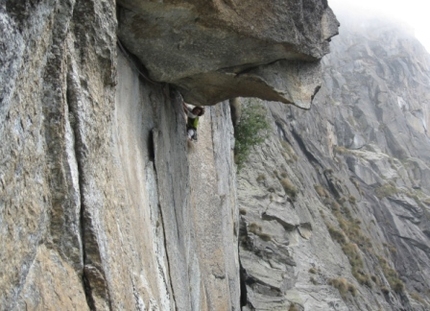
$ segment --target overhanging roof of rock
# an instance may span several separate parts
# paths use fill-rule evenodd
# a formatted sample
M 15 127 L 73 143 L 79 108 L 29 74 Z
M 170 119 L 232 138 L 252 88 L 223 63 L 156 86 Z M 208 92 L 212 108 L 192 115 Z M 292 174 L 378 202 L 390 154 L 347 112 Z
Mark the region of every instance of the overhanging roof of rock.
M 166 0 L 162 1 L 136 0 L 119 0 L 119 37 L 128 50 L 135 54 L 146 68 L 151 78 L 156 81 L 172 83 L 178 87 L 187 102 L 202 105 L 211 105 L 226 99 L 239 96 L 254 97 L 294 104 L 302 108 L 309 108 L 313 97 L 320 84 L 319 59 L 329 51 L 329 42 L 331 37 L 337 34 L 339 25 L 326 0 L 241 0 Z

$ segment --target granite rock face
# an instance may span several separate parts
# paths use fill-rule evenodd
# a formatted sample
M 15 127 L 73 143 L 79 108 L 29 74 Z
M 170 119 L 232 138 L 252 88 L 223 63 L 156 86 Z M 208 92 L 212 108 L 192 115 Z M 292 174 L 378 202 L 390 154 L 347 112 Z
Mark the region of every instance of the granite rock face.
M 430 189 L 429 144 L 429 56 L 411 37 L 387 24 L 366 22 L 368 29 L 358 29 L 351 19 L 343 21 L 345 35 L 335 40 L 333 53 L 319 65 L 318 61 L 327 51 L 327 41 L 337 30 L 337 23 L 325 1 L 303 1 L 273 2 L 273 7 L 254 2 L 248 8 L 235 2 L 121 1 L 119 12 L 114 1 L 99 0 L 8 0 L 0 4 L 0 55 L 0 177 L 0 310 L 323 310 L 429 310 Z M 308 107 L 318 85 L 318 66 L 322 66 L 324 82 L 311 111 L 307 112 L 279 103 L 264 104 L 274 132 L 263 145 L 255 149 L 247 166 L 236 177 L 233 159 L 233 129 L 228 102 L 208 107 L 200 122 L 198 143 L 188 143 L 180 90 L 189 101 L 210 104 L 233 95 L 249 95 Z M 155 74 L 156 62 L 143 60 L 144 53 L 154 58 L 164 43 L 165 50 L 185 49 L 184 62 L 171 60 Z M 126 31 L 136 19 L 138 24 L 130 36 L 142 33 L 155 40 L 134 46 Z M 193 37 L 199 29 L 207 36 L 208 51 L 197 45 L 193 55 Z M 117 48 L 117 29 L 127 50 Z M 205 90 L 215 76 L 220 84 Z M 165 24 L 150 23 L 154 18 L 165 19 Z M 171 18 L 178 23 L 169 25 Z
M 195 152 L 187 145 L 185 122 L 180 94 L 168 85 L 154 84 L 145 80 L 138 71 L 139 65 L 117 48 L 115 1 L 41 1 L 7 1 L 0 5 L 0 28 L 2 32 L 0 47 L 0 141 L 0 259 L 2 263 L 0 274 L 0 310 L 239 310 L 239 271 L 237 243 L 238 231 L 234 167 L 232 153 L 232 127 L 227 102 L 210 108 L 201 122 L 199 148 Z
M 241 218 L 240 253 L 243 280 L 246 285 L 247 303 L 244 310 L 323 310 L 428 310 L 430 306 L 430 237 L 429 233 L 430 197 L 429 163 L 430 141 L 428 132 L 430 101 L 430 56 L 411 34 L 401 30 L 393 23 L 338 15 L 342 25 L 339 37 L 334 38 L 331 47 L 332 51 L 323 61 L 324 82 L 311 110 L 306 112 L 282 105 L 262 102 L 272 123 L 273 132 L 260 147 L 256 147 L 247 165 L 238 175 L 238 195 Z
M 221 1 L 217 0 L 205 1 L 169 1 L 121 0 L 119 14 L 119 38 L 128 49 L 139 58 L 153 80 L 171 83 L 178 87 L 187 102 L 202 105 L 211 105 L 236 96 L 258 97 L 268 100 L 292 103 L 303 108 L 309 108 L 313 97 L 320 85 L 320 69 L 318 60 L 328 52 L 330 38 L 337 33 L 338 23 L 326 0 L 286 1 L 279 0 L 268 3 L 260 1 Z

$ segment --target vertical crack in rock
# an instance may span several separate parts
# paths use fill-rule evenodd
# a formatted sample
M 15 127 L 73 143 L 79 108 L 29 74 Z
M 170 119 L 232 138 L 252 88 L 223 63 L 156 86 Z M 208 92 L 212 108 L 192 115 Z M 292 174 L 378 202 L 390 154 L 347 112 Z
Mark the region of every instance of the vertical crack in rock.
M 155 159 L 154 142 L 154 137 L 153 130 L 150 130 L 148 134 L 147 142 L 147 146 L 148 152 L 149 161 L 153 163 L 156 161 L 154 161 Z M 154 168 L 155 168 L 155 164 L 154 164 Z
M 190 276 L 188 268 L 189 258 L 187 253 L 190 241 L 190 229 L 189 194 L 189 168 L 185 142 L 183 135 L 185 129 L 182 114 L 182 107 L 178 96 L 170 97 L 165 86 L 160 86 L 159 90 L 165 99 L 156 108 L 156 130 L 154 130 L 155 161 L 160 208 L 162 212 L 163 223 L 165 230 L 166 254 L 168 251 L 170 277 L 175 305 L 178 310 L 189 309 L 191 304 Z
M 164 244 L 166 247 L 167 243 L 167 240 L 164 228 L 164 222 L 162 209 L 160 205 L 158 205 L 159 210 L 160 214 L 161 221 L 163 228 L 163 234 Z M 169 280 L 171 280 L 171 265 L 168 252 L 167 249 L 165 253 L 166 255 L 168 267 Z M 176 300 L 175 294 L 173 286 L 171 286 L 172 297 L 174 302 L 175 308 L 175 310 L 178 310 Z M 155 169 L 155 164 L 154 167 Z
M 48 146 L 49 185 L 51 193 L 51 202 L 52 206 L 51 213 L 50 232 L 52 239 L 52 248 L 57 248 L 61 256 L 70 259 L 76 269 L 79 269 L 80 263 L 79 254 L 80 242 L 75 230 L 78 220 L 74 212 L 80 198 L 76 196 L 75 173 L 75 166 L 74 159 L 70 158 L 69 122 L 67 114 L 65 64 L 64 60 L 65 48 L 65 40 L 69 31 L 70 21 L 74 7 L 74 1 L 66 1 L 57 7 L 56 14 L 52 20 L 52 27 L 53 31 L 50 52 L 51 56 L 48 60 L 44 74 L 44 103 L 43 112 L 45 116 L 45 125 L 44 123 L 46 145 Z
M 85 250 L 84 227 L 84 220 L 83 209 L 84 209 L 82 200 L 83 196 L 83 189 L 82 172 L 80 152 L 82 152 L 82 140 L 80 136 L 80 132 L 78 129 L 79 120 L 77 111 L 78 107 L 78 92 L 78 88 L 77 81 L 74 81 L 72 67 L 68 74 L 67 81 L 67 103 L 69 107 L 69 112 L 70 116 L 69 118 L 71 127 L 73 132 L 74 140 L 74 150 L 78 168 L 79 189 L 80 193 L 81 203 L 79 211 L 80 215 L 80 231 L 82 243 L 82 261 L 85 265 Z M 84 287 L 84 290 L 88 306 L 91 310 L 95 310 L 95 305 L 91 293 L 89 281 L 85 274 L 85 270 L 83 268 L 82 275 L 82 279 Z
M 82 87 L 77 80 L 76 70 L 72 64 L 68 74 L 67 85 L 67 101 L 69 108 L 71 125 L 74 135 L 74 148 L 78 169 L 80 196 L 80 229 L 82 244 L 82 259 L 83 265 L 82 278 L 86 297 L 89 308 L 92 310 L 97 310 L 97 300 L 95 296 L 100 297 L 107 303 L 110 304 L 109 292 L 104 273 L 101 267 L 101 260 L 99 247 L 91 214 L 86 208 L 85 199 L 85 174 L 82 167 L 88 151 L 82 136 L 81 128 L 82 126 L 80 112 L 82 108 L 82 99 L 78 90 Z
M 152 129 L 149 133 L 148 141 L 148 145 L 150 156 L 153 160 L 153 164 L 155 175 L 157 187 L 159 187 L 157 168 L 155 159 L 156 147 L 155 137 L 153 137 L 157 135 L 156 131 L 154 134 L 155 129 Z M 160 218 L 162 229 L 164 243 L 164 247 L 166 248 L 165 252 L 167 260 L 168 274 L 168 280 L 172 280 L 171 265 L 169 254 L 167 247 L 168 243 L 166 235 L 165 224 L 163 213 L 163 211 L 160 204 L 158 204 L 158 209 L 160 214 Z M 171 281 L 169 281 L 173 301 L 175 306 L 175 310 L 179 310 L 177 308 L 176 296 L 174 291 L 174 287 L 172 286 Z M 158 195 L 161 192 L 159 188 L 157 191 Z
M 243 307 L 247 305 L 247 295 L 246 282 L 247 276 L 246 271 L 242 265 L 241 261 L 240 260 L 240 255 L 239 258 L 240 276 L 240 306 Z
M 112 101 L 108 93 L 115 80 L 115 72 L 113 62 L 115 43 L 112 35 L 117 24 L 113 21 L 114 8 L 113 1 L 89 1 L 77 0 L 74 8 L 72 20 L 73 28 L 70 34 L 70 55 L 67 81 L 68 91 L 68 100 L 75 142 L 75 156 L 78 164 L 80 195 L 81 199 L 80 212 L 80 231 L 82 242 L 82 260 L 83 264 L 82 277 L 87 303 L 91 310 L 112 309 L 110 285 L 107 279 L 106 264 L 106 236 L 102 222 L 103 218 L 101 213 L 106 197 L 98 194 L 100 189 L 97 178 L 92 171 L 101 168 L 94 163 L 94 157 L 99 150 L 97 145 L 93 145 L 93 130 L 95 125 L 90 120 L 96 123 L 105 115 L 99 113 L 96 119 L 93 114 L 100 103 L 99 94 L 94 92 L 93 86 L 98 84 L 101 88 L 98 92 L 106 95 L 103 99 L 106 109 Z

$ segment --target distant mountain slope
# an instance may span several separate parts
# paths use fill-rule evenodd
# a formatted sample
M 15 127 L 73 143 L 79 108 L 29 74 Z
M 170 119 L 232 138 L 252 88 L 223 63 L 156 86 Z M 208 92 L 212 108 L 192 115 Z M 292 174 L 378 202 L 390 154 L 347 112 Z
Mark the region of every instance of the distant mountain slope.
M 430 306 L 430 144 L 428 129 L 430 122 L 430 57 L 423 47 L 407 32 L 399 30 L 394 23 L 340 17 L 340 35 L 332 40 L 332 52 L 323 60 L 324 83 L 309 112 L 278 104 L 264 103 L 274 131 L 264 144 L 255 148 L 249 162 L 239 174 L 239 206 L 241 213 L 241 232 L 240 255 L 243 268 L 243 278 L 247 286 L 247 310 L 422 310 L 428 310 Z

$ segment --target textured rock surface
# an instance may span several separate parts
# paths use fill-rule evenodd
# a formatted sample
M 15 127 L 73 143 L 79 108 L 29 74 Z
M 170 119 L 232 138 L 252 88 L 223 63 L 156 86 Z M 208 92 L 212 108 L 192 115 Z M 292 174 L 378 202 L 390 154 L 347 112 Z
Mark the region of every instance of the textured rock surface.
M 430 252 L 429 218 L 430 206 L 430 183 L 428 179 L 430 147 L 428 132 L 430 99 L 428 91 L 430 86 L 430 57 L 421 45 L 409 34 L 399 30 L 394 24 L 351 18 L 343 18 L 340 14 L 341 35 L 333 39 L 332 52 L 323 62 L 324 82 L 311 110 L 305 112 L 278 104 L 265 104 L 275 132 L 253 154 L 248 164 L 238 175 L 238 192 L 241 221 L 240 256 L 247 288 L 248 305 L 243 309 L 270 310 L 286 310 L 293 305 L 300 310 L 428 310 L 430 306 Z
M 232 128 L 227 104 L 221 104 L 208 110 L 202 125 L 200 148 L 206 153 L 190 155 L 185 136 L 185 123 L 179 94 L 167 86 L 146 83 L 129 59 L 117 51 L 115 2 L 110 1 L 11 1 L 1 4 L 0 27 L 7 30 L 1 38 L 0 169 L 0 259 L 2 263 L 0 274 L 0 310 L 239 310 L 239 270 L 237 256 L 237 218 L 231 145 Z M 218 221 L 209 224 L 206 215 L 210 215 Z M 202 168 L 217 173 L 201 175 Z
M 320 84 L 320 73 L 318 60 L 328 52 L 330 38 L 337 33 L 338 23 L 327 2 L 322 0 L 288 1 L 276 0 L 269 4 L 259 1 L 249 1 L 245 4 L 240 1 L 167 1 L 159 2 L 140 0 L 122 0 L 118 2 L 122 7 L 119 11 L 119 37 L 130 51 L 137 56 L 144 65 L 153 80 L 172 83 L 178 86 L 187 102 L 198 104 L 211 105 L 236 96 L 249 96 L 295 104 L 303 108 L 309 108 L 312 98 Z
M 274 310 L 298 309 L 313 310 L 429 310 L 430 191 L 429 144 L 429 55 L 407 35 L 381 23 L 356 30 L 354 23 L 344 22 L 345 35 L 335 41 L 334 53 L 324 61 L 325 82 L 310 113 L 277 103 L 266 107 L 275 134 L 254 152 L 249 163 L 238 176 L 238 194 L 235 187 L 231 117 L 227 102 L 209 108 L 200 122 L 198 143 L 188 146 L 185 137 L 185 124 L 179 92 L 167 84 L 151 83 L 138 72 L 144 69 L 116 47 L 117 15 L 114 1 L 53 0 L 11 1 L 0 3 L 0 74 L 0 256 L 0 310 L 239 310 L 240 294 L 247 304 L 243 309 Z M 271 93 L 270 100 L 291 101 L 307 107 L 316 85 L 317 64 L 311 63 L 327 52 L 326 40 L 337 30 L 332 15 L 323 2 L 303 1 L 299 9 L 290 1 L 292 16 L 278 14 L 268 29 L 250 30 L 223 39 L 242 44 L 239 38 L 252 37 L 249 47 L 259 45 L 266 35 L 274 44 L 264 60 L 242 51 L 246 44 L 229 51 L 242 52 L 237 58 L 246 62 L 219 67 L 200 58 L 194 62 L 205 71 L 190 77 L 204 81 L 206 72 L 224 77 L 241 72 L 248 82 L 258 77 L 286 94 Z M 195 1 L 181 7 L 177 14 L 202 14 L 195 27 L 209 29 L 205 23 L 219 22 L 221 31 L 238 31 L 248 19 L 263 25 L 266 21 L 260 7 L 239 7 L 234 2 L 205 4 Z M 123 2 L 128 9 L 142 5 L 168 18 L 175 7 L 170 1 L 164 14 L 158 2 Z M 286 40 L 276 27 L 287 27 L 293 20 L 295 35 Z M 238 242 L 239 230 L 242 279 L 246 289 L 240 293 Z M 242 93 L 258 86 L 231 84 Z M 175 78 L 186 94 L 186 85 L 184 76 Z M 236 8 L 239 13 L 234 20 L 229 8 Z M 276 1 L 269 13 L 279 13 Z M 219 89 L 220 98 L 232 93 Z M 134 13 L 121 11 L 122 18 Z

